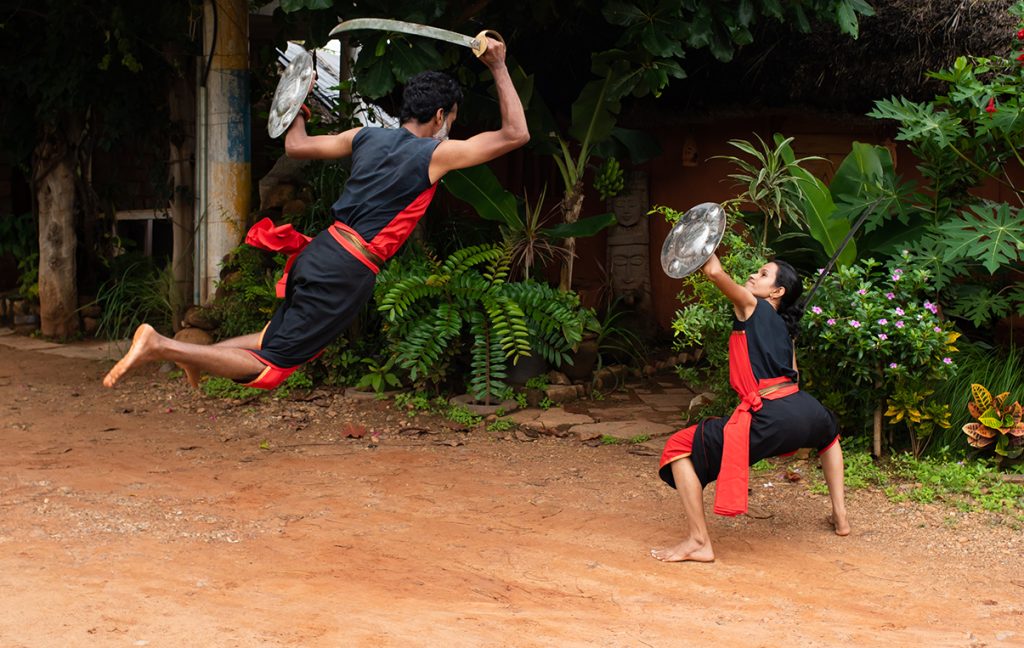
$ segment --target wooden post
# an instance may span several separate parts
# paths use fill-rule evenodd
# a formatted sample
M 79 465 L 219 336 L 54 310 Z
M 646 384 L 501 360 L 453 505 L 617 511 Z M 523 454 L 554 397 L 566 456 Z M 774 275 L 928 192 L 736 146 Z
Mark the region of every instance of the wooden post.
M 873 454 L 876 458 L 880 458 L 882 453 L 882 408 L 880 404 L 874 411 L 873 440 Z

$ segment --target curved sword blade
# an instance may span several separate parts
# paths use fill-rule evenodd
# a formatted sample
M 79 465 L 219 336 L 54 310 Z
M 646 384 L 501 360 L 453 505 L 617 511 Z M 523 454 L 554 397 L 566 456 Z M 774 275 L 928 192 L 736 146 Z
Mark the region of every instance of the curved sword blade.
M 330 32 L 331 37 L 340 33 L 358 30 L 390 31 L 419 36 L 461 45 L 475 50 L 479 48 L 480 42 L 477 38 L 446 30 L 426 25 L 390 19 L 374 18 L 361 18 L 345 21 L 339 24 Z

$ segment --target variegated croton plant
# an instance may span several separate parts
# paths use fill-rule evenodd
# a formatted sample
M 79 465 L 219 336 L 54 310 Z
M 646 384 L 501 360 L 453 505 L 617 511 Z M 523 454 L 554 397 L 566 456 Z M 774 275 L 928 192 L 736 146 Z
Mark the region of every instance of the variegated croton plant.
M 1024 453 L 1024 409 L 1019 401 L 1006 402 L 1010 392 L 1005 392 L 993 397 L 985 387 L 979 384 L 971 384 L 973 400 L 968 402 L 969 413 L 978 421 L 964 425 L 963 430 L 967 436 L 969 444 L 976 448 L 986 448 L 995 443 L 995 453 L 1010 458 L 1015 458 Z

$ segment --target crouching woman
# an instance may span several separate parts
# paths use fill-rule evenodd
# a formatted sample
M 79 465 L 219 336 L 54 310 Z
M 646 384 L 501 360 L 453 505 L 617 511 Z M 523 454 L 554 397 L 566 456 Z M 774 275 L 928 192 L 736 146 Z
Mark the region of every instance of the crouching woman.
M 800 390 L 793 343 L 803 311 L 798 301 L 802 291 L 801 279 L 790 264 L 778 260 L 765 264 L 741 286 L 725 272 L 715 254 L 701 267 L 703 272 L 732 303 L 734 311 L 733 330 L 729 340 L 730 383 L 741 401 L 729 418 L 710 418 L 677 432 L 667 442 L 661 458 L 659 477 L 679 492 L 687 519 L 687 535 L 677 545 L 651 550 L 652 556 L 663 561 L 713 562 L 715 556 L 703 509 L 703 488 L 717 479 L 714 513 L 732 517 L 747 512 L 749 466 L 762 459 L 791 453 L 801 448 L 817 448 L 832 503 L 831 522 L 837 535 L 847 535 L 850 531 L 844 503 L 843 460 L 835 417 L 810 394 Z

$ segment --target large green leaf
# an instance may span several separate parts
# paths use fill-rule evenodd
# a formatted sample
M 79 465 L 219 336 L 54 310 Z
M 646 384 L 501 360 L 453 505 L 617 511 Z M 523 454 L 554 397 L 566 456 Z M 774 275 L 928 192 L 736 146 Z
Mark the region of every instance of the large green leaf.
M 470 204 L 482 218 L 500 223 L 515 229 L 520 223 L 517 202 L 515 196 L 503 188 L 495 175 L 485 164 L 474 167 L 452 171 L 445 175 L 442 183 L 452 195 Z
M 592 81 L 586 85 L 572 106 L 572 123 L 568 133 L 576 140 L 588 148 L 594 144 L 603 141 L 609 137 L 615 124 L 620 108 L 619 101 L 608 101 L 607 89 L 614 79 L 610 71 L 605 78 Z
M 891 172 L 893 167 L 889 151 L 884 147 L 854 141 L 852 145 L 851 151 L 844 159 L 838 168 L 832 181 L 829 186 L 830 192 L 834 197 L 847 196 L 862 196 L 866 194 L 865 185 L 880 186 L 884 175 L 887 170 Z
M 836 207 L 827 186 L 807 171 L 798 167 L 792 167 L 791 172 L 801 189 L 803 196 L 804 217 L 811 235 L 823 248 L 826 254 L 830 257 L 836 253 L 850 229 L 850 223 L 844 219 L 834 217 Z M 841 266 L 851 265 L 857 258 L 856 243 L 851 238 L 837 258 L 837 263 Z
M 553 239 L 564 238 L 578 238 L 592 236 L 604 229 L 617 223 L 614 213 L 607 213 L 580 219 L 574 223 L 562 223 L 552 227 L 541 230 L 543 234 Z
M 634 164 L 642 164 L 660 155 L 662 151 L 660 144 L 649 132 L 615 127 L 612 131 L 611 138 L 593 147 L 593 155 L 599 158 L 615 157 L 619 159 L 628 159 Z
M 371 63 L 367 68 L 358 70 L 356 83 L 360 94 L 371 99 L 382 97 L 391 91 L 395 85 L 395 79 L 390 65 L 385 58 L 373 58 Z
M 960 258 L 977 259 L 992 275 L 1002 267 L 1015 268 L 1024 258 L 1024 223 L 1021 219 L 1020 210 L 1012 209 L 1007 203 L 997 204 L 985 203 L 970 206 L 970 212 L 966 212 L 950 222 L 942 225 L 940 229 L 946 236 L 949 244 L 945 257 L 948 262 Z
M 398 83 L 403 84 L 407 82 L 409 78 L 420 72 L 441 67 L 443 60 L 432 43 L 423 39 L 415 38 L 410 39 L 400 38 L 393 38 L 390 43 L 384 56 L 390 57 L 391 67 Z

